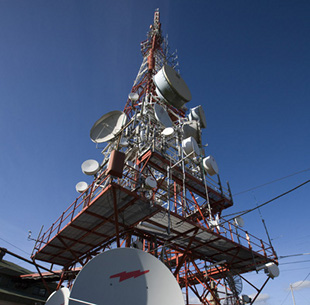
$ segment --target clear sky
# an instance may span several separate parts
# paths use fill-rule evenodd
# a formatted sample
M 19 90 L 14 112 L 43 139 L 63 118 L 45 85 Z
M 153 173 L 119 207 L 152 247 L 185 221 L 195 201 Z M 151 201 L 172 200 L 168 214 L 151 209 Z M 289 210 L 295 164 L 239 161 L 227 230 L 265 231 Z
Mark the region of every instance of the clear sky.
M 101 160 L 100 150 L 89 139 L 89 132 L 94 122 L 106 112 L 123 109 L 142 60 L 140 46 L 153 19 L 154 10 L 159 6 L 163 33 L 169 35 L 170 48 L 178 50 L 181 75 L 190 88 L 193 98 L 188 107 L 203 105 L 208 125 L 203 135 L 204 142 L 209 144 L 207 152 L 215 157 L 220 168 L 220 174 L 223 181 L 229 180 L 234 196 L 234 206 L 223 214 L 228 214 L 252 208 L 308 180 L 310 176 L 310 88 L 310 1 L 254 1 L 169 0 L 163 1 L 108 1 L 84 0 L 48 1 L 0 0 L 0 137 L 1 141 L 0 176 L 1 198 L 0 229 L 0 245 L 28 258 L 34 243 L 26 240 L 29 229 L 35 238 L 43 224 L 47 229 L 76 198 L 75 183 L 89 179 L 82 174 L 80 166 L 87 158 Z M 310 183 L 262 208 L 261 212 L 279 256 L 310 252 L 309 207 Z M 290 284 L 305 280 L 310 272 L 310 256 L 299 256 L 280 260 L 280 276 L 268 283 L 257 305 L 280 305 L 293 304 L 288 288 Z M 255 211 L 245 216 L 245 230 L 267 241 L 259 213 Z M 296 305 L 310 305 L 310 275 L 295 291 Z M 294 174 L 299 173 L 244 193 L 251 188 Z M 263 273 L 252 274 L 253 281 L 266 277 Z M 250 293 L 245 286 L 244 294 Z

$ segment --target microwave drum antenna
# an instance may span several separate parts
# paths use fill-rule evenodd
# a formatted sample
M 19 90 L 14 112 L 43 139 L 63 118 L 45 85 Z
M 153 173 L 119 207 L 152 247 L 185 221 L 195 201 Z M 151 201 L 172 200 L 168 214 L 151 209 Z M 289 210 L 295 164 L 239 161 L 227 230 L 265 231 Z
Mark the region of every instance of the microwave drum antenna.
M 217 164 L 214 158 L 215 157 L 209 156 L 203 159 L 203 166 L 205 170 L 206 170 L 208 174 L 212 176 L 219 173 L 219 169 Z
M 202 128 L 206 128 L 207 124 L 205 114 L 203 109 L 201 105 L 198 106 L 190 109 L 189 118 L 190 122 L 191 121 L 195 120 L 200 122 L 201 129 Z
M 182 127 L 183 138 L 193 137 L 197 142 L 197 143 L 201 143 L 201 134 L 199 126 L 197 121 L 193 120 L 195 121 L 189 121 L 184 123 Z
M 196 141 L 193 137 L 188 137 L 182 141 L 182 145 L 183 151 L 184 151 L 186 155 L 194 154 L 192 157 L 192 155 L 189 157 L 193 158 L 200 155 L 200 150 L 198 145 Z
M 134 104 L 139 98 L 139 97 L 138 93 L 134 92 L 130 92 L 132 93 L 129 93 L 128 97 Z
M 88 184 L 86 182 L 82 181 L 80 183 L 79 181 L 76 185 L 76 190 L 78 193 L 82 193 L 86 191 L 88 187 Z
M 126 115 L 124 112 L 120 111 L 113 111 L 104 115 L 98 120 L 95 123 L 91 129 L 90 133 L 90 137 L 93 142 L 97 143 L 101 143 L 106 142 L 114 138 L 116 135 L 122 128 L 126 123 Z
M 240 216 L 238 216 L 234 218 L 235 225 L 239 227 L 244 227 L 244 221 L 242 217 Z
M 171 272 L 163 263 L 154 256 L 144 251 L 132 248 L 118 248 L 101 253 L 88 262 L 79 273 L 72 287 L 69 301 L 69 305 L 93 304 L 136 305 L 184 305 L 183 295 L 180 286 Z
M 191 93 L 185 82 L 177 72 L 171 67 L 165 64 L 160 71 L 154 76 L 154 82 L 156 86 L 156 91 L 160 98 L 164 98 L 167 103 L 179 109 L 181 109 L 185 103 L 189 102 L 192 98 Z
M 81 166 L 82 172 L 87 175 L 91 175 L 90 176 L 94 175 L 98 172 L 100 167 L 99 163 L 95 160 L 90 159 L 83 162 Z

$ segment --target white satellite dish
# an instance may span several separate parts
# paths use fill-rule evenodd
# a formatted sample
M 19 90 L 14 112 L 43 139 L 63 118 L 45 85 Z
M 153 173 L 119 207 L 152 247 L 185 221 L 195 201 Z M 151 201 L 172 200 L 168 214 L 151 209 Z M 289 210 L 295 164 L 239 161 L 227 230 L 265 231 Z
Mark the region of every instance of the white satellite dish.
M 72 287 L 69 299 L 69 305 L 93 304 L 100 305 L 106 304 L 121 305 L 127 304 L 128 305 L 184 305 L 182 292 L 175 278 L 169 269 L 159 260 L 155 256 L 140 250 L 132 248 L 117 248 L 101 253 L 87 263 L 79 273 Z
M 174 132 L 174 131 L 173 127 L 167 127 L 160 133 L 164 136 L 169 136 L 173 134 Z
M 172 121 L 167 112 L 163 107 L 158 104 L 155 104 L 154 107 L 155 117 L 160 123 L 166 127 L 172 127 L 173 125 Z
M 200 155 L 200 150 L 196 141 L 193 137 L 188 137 L 182 141 L 182 145 L 183 151 L 184 151 L 186 155 L 193 154 L 195 155 L 191 155 L 191 158 L 195 157 Z
M 154 82 L 156 86 L 156 93 L 160 92 L 159 97 L 162 98 L 170 104 L 179 109 L 186 103 L 190 101 L 192 97 L 190 91 L 185 82 L 177 72 L 171 67 L 165 64 L 160 71 L 154 76 Z
M 201 105 L 198 106 L 190 109 L 189 118 L 191 121 L 195 120 L 200 122 L 201 129 L 202 128 L 206 128 L 207 124 L 205 114 L 203 109 Z
M 201 143 L 201 134 L 199 126 L 197 121 L 193 120 L 195 121 L 189 121 L 184 123 L 182 127 L 183 138 L 193 137 L 197 142 L 197 143 Z
M 128 97 L 132 102 L 136 102 L 139 98 L 139 96 L 136 92 L 133 92 L 129 93 Z
M 99 163 L 95 160 L 90 159 L 85 161 L 84 161 L 81 166 L 82 172 L 87 175 L 94 175 L 98 172 L 100 167 Z
M 234 218 L 235 225 L 239 227 L 244 227 L 244 221 L 242 217 L 240 216 L 238 216 Z
M 76 191 L 79 193 L 82 193 L 86 191 L 88 187 L 88 184 L 86 182 L 82 181 L 77 183 L 75 189 L 76 187 Z
M 208 174 L 212 176 L 219 173 L 219 169 L 217 164 L 214 158 L 215 157 L 209 156 L 203 159 L 203 165 Z
M 45 304 L 48 305 L 68 305 L 69 303 L 69 298 L 70 292 L 68 288 L 64 287 L 60 289 L 56 291 L 55 291 L 50 295 Z
M 110 140 L 114 138 L 115 136 L 122 128 L 126 123 L 126 115 L 124 112 L 120 111 L 113 111 L 104 115 L 98 120 L 95 123 L 91 129 L 90 133 L 90 137 L 93 142 L 98 143 L 102 143 Z

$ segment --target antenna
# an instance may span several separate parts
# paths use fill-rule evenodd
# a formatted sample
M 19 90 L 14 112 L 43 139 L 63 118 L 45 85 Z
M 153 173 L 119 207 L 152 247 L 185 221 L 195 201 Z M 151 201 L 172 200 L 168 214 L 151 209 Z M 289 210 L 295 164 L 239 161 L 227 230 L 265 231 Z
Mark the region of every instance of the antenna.
M 91 175 L 90 176 L 94 175 L 99 171 L 100 167 L 99 163 L 95 160 L 90 159 L 83 162 L 81 166 L 82 172 L 87 175 Z
M 128 97 L 134 104 L 139 98 L 139 97 L 138 93 L 134 92 L 130 92 L 132 93 L 129 93 Z
M 170 270 L 159 260 L 155 256 L 140 250 L 132 248 L 116 248 L 99 254 L 87 263 L 79 273 L 72 287 L 70 295 L 70 304 L 102 304 L 104 299 L 104 304 L 124 305 L 122 304 L 135 305 L 184 305 L 183 295 L 180 287 Z M 98 270 L 104 270 L 104 272 L 98 272 Z
M 207 124 L 205 114 L 203 109 L 201 105 L 198 106 L 190 109 L 189 118 L 190 122 L 191 121 L 195 120 L 200 122 L 201 129 L 202 128 L 206 128 L 207 126 Z
M 64 305 L 68 305 L 69 303 L 69 298 L 70 292 L 68 288 L 66 287 L 62 287 L 62 288 L 56 291 L 55 291 L 50 295 L 45 304 L 48 305 L 57 305 L 61 304 Z
M 235 225 L 239 227 L 244 227 L 244 221 L 242 217 L 240 216 L 238 216 L 234 218 Z
M 163 107 L 158 104 L 155 104 L 154 107 L 155 117 L 157 121 L 161 123 L 161 124 L 167 128 L 168 127 L 172 127 L 173 125 L 172 121 L 169 116 L 167 112 Z
M 203 166 L 209 175 L 213 176 L 214 175 L 219 173 L 219 169 L 217 164 L 214 158 L 211 155 L 203 159 Z
M 200 145 L 201 141 L 201 134 L 198 121 L 193 120 L 195 121 L 189 121 L 184 123 L 182 127 L 183 137 L 184 138 L 193 137 Z
M 156 92 L 159 96 L 159 97 L 178 109 L 181 109 L 184 104 L 190 101 L 192 97 L 190 91 L 185 82 L 177 72 L 171 67 L 165 64 L 162 69 L 154 76 L 154 82 L 156 86 Z
M 173 127 L 166 127 L 161 133 L 161 135 L 165 136 L 169 136 L 173 134 L 174 132 L 174 131 Z
M 97 143 L 101 143 L 106 142 L 113 139 L 126 123 L 126 115 L 124 112 L 120 111 L 113 111 L 104 115 L 98 120 L 95 123 L 91 129 L 90 133 L 90 137 L 93 142 Z
M 188 137 L 182 141 L 182 145 L 183 151 L 184 151 L 186 155 L 194 154 L 195 156 L 199 156 L 200 154 L 200 150 L 196 141 L 193 137 Z
M 79 193 L 82 193 L 86 191 L 88 187 L 88 184 L 86 182 L 82 181 L 77 183 L 75 189 L 76 187 L 76 191 Z

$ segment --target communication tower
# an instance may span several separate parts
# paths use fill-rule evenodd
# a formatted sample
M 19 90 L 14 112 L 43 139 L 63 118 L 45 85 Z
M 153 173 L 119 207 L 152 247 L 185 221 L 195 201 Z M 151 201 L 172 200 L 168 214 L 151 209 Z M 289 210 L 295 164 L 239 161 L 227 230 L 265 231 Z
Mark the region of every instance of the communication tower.
M 229 186 L 223 187 L 218 174 L 218 167 L 214 158 L 206 155 L 201 140 L 202 129 L 206 127 L 206 120 L 202 106 L 193 107 L 189 111 L 186 106 L 191 99 L 191 93 L 185 82 L 176 70 L 176 57 L 169 52 L 167 41 L 162 35 L 159 12 L 157 9 L 146 40 L 141 43 L 142 63 L 127 100 L 123 111 L 113 111 L 102 116 L 93 126 L 90 132 L 92 142 L 106 144 L 102 151 L 103 159 L 100 164 L 94 160 L 87 160 L 82 165 L 82 171 L 87 175 L 95 177 L 90 185 L 83 181 L 78 183 L 76 188 L 81 194 L 37 240 L 32 255 L 33 261 L 39 260 L 51 263 L 51 274 L 43 274 L 38 270 L 43 279 L 54 278 L 59 279 L 59 288 L 65 280 L 71 286 L 77 273 L 95 256 L 110 249 L 125 247 L 138 248 L 151 254 L 164 262 L 174 275 L 182 290 L 186 304 L 189 304 L 189 295 L 194 294 L 202 304 L 252 304 L 270 278 L 278 276 L 277 257 L 272 246 L 243 230 L 243 221 L 240 216 L 232 222 L 222 219 L 222 211 L 232 206 L 233 202 Z M 267 278 L 258 288 L 245 278 L 246 274 L 263 268 L 267 274 Z M 241 296 L 243 280 L 255 289 L 256 297 L 251 299 L 245 295 Z M 62 266 L 62 271 L 54 271 L 55 265 Z

